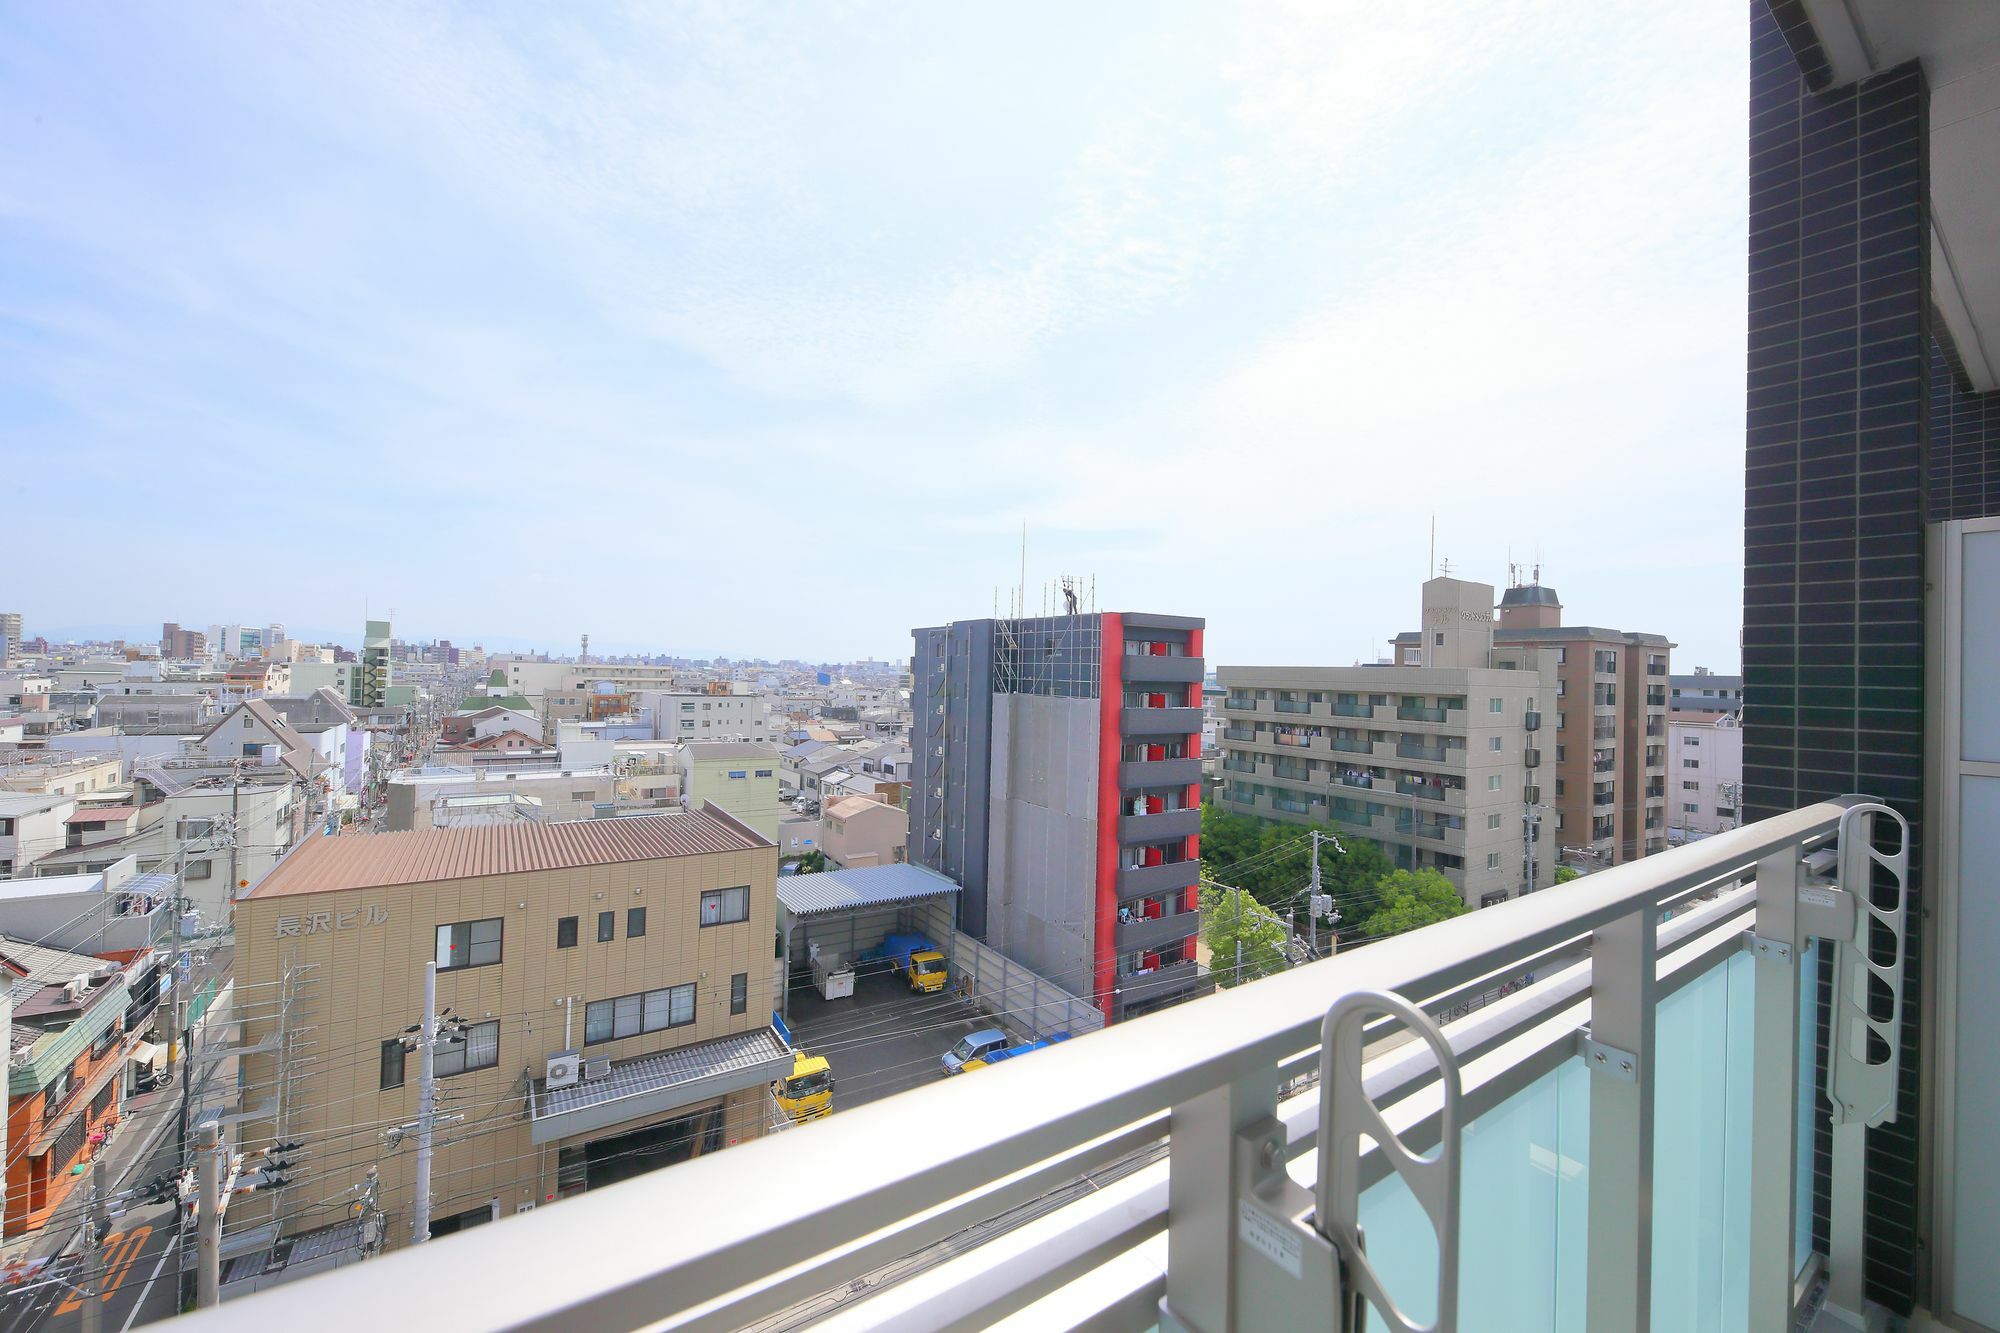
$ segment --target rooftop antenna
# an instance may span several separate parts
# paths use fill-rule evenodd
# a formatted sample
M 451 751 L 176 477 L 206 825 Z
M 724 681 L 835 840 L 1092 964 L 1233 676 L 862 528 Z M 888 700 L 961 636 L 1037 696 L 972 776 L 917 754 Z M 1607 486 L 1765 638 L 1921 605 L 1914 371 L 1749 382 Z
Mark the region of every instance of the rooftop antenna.
M 1429 560 L 1427 578 L 1435 577 L 1437 570 L 1435 546 L 1435 536 L 1436 528 L 1435 513 L 1431 515 L 1430 530 Z

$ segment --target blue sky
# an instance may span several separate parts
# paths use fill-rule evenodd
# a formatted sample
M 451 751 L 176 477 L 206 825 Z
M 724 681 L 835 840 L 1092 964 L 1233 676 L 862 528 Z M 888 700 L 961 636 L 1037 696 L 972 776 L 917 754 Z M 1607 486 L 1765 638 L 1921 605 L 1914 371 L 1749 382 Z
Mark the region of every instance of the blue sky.
M 984 614 L 1019 577 L 1023 522 L 1032 590 L 1065 571 L 1093 575 L 1102 606 L 1206 615 L 1214 662 L 1350 663 L 1413 624 L 1433 513 L 1452 572 L 1504 585 L 1508 560 L 1539 560 L 1576 621 L 1671 634 L 1680 665 L 1735 666 L 1740 603 L 1746 24 L 1737 6 L 1586 5 L 426 6 L 13 6 L 0 15 L 0 446 L 11 494 L 0 603 L 50 635 L 241 619 L 354 638 L 366 603 L 406 635 L 565 650 L 587 631 L 595 649 L 835 657 L 907 655 L 909 626 Z

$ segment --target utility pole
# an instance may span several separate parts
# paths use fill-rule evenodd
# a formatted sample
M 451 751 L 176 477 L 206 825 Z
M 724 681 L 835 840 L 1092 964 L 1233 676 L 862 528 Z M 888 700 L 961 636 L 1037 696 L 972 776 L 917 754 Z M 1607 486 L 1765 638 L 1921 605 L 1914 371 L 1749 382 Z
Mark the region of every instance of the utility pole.
M 228 900 L 233 904 L 238 894 L 239 866 L 238 862 L 240 840 L 238 823 L 240 806 L 240 792 L 242 780 L 242 762 L 239 758 L 232 763 L 231 808 L 229 833 L 230 839 Z
M 200 1126 L 198 1157 L 197 1270 L 196 1309 L 214 1307 L 219 1301 L 220 1182 L 221 1151 L 219 1122 L 210 1118 Z
M 81 1300 L 81 1333 L 99 1333 L 102 1302 L 98 1294 L 103 1263 L 103 1243 L 108 1231 L 104 1164 L 101 1155 L 92 1159 L 91 1192 L 85 1227 L 85 1256 L 78 1294 Z
M 436 1007 L 436 961 L 426 962 L 423 1008 L 420 1038 L 420 1080 L 416 1174 L 412 1244 L 422 1244 L 430 1238 L 432 1139 L 436 1100 L 434 1069 L 434 1054 L 438 1031 L 438 1019 Z
M 1309 905 L 1308 920 L 1310 956 L 1317 956 L 1317 925 L 1319 901 L 1321 896 L 1320 831 L 1315 829 L 1311 831 L 1312 844 L 1309 889 Z

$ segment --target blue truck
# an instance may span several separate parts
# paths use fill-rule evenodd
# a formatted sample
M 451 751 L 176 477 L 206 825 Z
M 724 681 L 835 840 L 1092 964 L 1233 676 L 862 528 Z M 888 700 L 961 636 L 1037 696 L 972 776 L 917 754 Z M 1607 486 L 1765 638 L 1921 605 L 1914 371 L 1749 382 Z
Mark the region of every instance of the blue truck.
M 922 934 L 892 934 L 877 948 L 863 955 L 862 962 L 887 960 L 903 975 L 912 991 L 926 994 L 941 991 L 948 980 L 948 966 L 942 953 L 934 943 Z

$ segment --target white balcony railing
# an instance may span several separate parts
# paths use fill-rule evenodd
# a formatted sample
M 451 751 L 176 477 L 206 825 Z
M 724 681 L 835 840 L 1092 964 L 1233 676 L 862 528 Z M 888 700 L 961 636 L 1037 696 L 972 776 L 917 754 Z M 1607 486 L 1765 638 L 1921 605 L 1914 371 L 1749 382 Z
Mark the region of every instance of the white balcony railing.
M 970 1077 L 947 1080 L 416 1250 L 406 1250 L 222 1307 L 210 1322 L 262 1328 L 318 1324 L 331 1309 L 350 1327 L 721 1328 L 828 1317 L 849 1327 L 972 1328 L 1013 1316 L 1021 1328 L 1337 1328 L 1340 1294 L 1367 1284 L 1351 1237 L 1365 1227 L 1368 1270 L 1417 1323 L 1457 1309 L 1459 1328 L 1787 1328 L 1802 1296 L 1824 1274 L 1831 1301 L 1859 1295 L 1858 1191 L 1862 1131 L 1893 1098 L 1896 1024 L 1851 1013 L 1837 987 L 1833 1054 L 1815 1059 L 1816 951 L 1882 922 L 1899 938 L 1907 855 L 1867 850 L 1901 821 L 1856 797 L 1787 814 L 1126 1023 Z M 1810 1252 L 1811 1137 L 1833 1107 L 1833 1255 Z M 1359 996 L 1366 1011 L 1411 1003 L 1418 1012 L 1354 1027 L 1322 1049 L 1322 1023 Z M 1888 1062 L 1864 1066 L 1845 1056 L 1862 1025 L 1890 1040 Z M 1373 1145 L 1391 1132 L 1408 1152 L 1438 1152 L 1429 1175 Z M 1371 1308 L 1370 1327 L 1399 1327 Z

